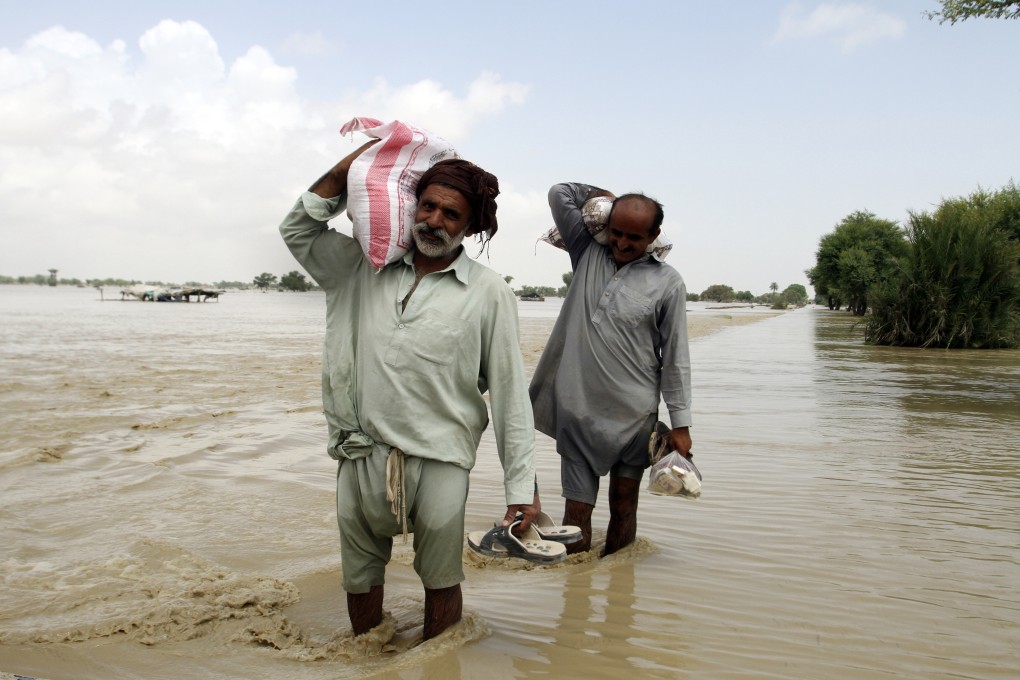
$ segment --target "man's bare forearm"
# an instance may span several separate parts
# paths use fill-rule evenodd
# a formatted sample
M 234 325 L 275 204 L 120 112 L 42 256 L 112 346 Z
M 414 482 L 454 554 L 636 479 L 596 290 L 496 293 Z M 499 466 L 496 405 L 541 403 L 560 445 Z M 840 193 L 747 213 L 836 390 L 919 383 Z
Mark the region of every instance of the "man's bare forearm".
M 309 191 L 323 198 L 334 198 L 346 192 L 347 186 L 347 177 L 349 169 L 354 160 L 369 147 L 379 140 L 372 140 L 363 145 L 341 160 L 309 187 Z

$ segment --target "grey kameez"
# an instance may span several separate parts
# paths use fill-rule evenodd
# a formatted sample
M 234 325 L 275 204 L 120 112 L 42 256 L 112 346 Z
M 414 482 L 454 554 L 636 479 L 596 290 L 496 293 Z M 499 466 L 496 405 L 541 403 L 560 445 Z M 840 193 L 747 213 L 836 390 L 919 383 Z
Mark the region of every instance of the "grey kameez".
M 548 194 L 554 221 L 568 247 L 574 275 L 558 319 L 530 385 L 536 429 L 554 438 L 561 455 L 584 458 L 598 476 L 608 473 L 622 449 L 644 427 L 649 415 L 658 413 L 660 395 L 667 405 L 671 427 L 691 426 L 691 385 L 686 316 L 686 287 L 680 274 L 671 266 L 648 254 L 618 270 L 610 249 L 594 241 L 584 225 L 580 209 L 592 187 L 573 183 L 555 185 Z

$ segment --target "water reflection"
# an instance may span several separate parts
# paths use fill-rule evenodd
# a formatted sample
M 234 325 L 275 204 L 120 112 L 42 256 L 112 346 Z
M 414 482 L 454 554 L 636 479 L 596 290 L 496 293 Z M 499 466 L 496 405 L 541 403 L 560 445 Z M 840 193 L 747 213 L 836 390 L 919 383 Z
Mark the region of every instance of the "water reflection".
M 660 584 L 668 613 L 654 606 L 656 583 L 646 583 L 639 587 L 636 582 L 636 563 L 632 556 L 624 554 L 617 558 L 574 567 L 575 571 L 565 574 L 562 584 L 559 612 L 546 630 L 536 657 L 522 656 L 514 659 L 514 668 L 526 677 L 568 671 L 577 666 L 578 656 L 599 660 L 589 665 L 583 673 L 588 677 L 620 678 L 621 674 L 636 673 L 644 676 L 651 670 L 658 676 L 663 672 L 677 672 L 691 652 L 677 635 L 682 626 L 676 612 L 676 583 Z
M 741 329 L 730 329 L 692 347 L 698 413 L 695 442 L 706 454 L 701 469 L 711 476 L 704 501 L 715 504 L 702 518 L 717 543 L 702 543 L 717 558 L 727 540 L 741 547 L 717 563 L 731 572 L 715 583 L 703 572 L 699 583 L 713 586 L 712 602 L 730 607 L 730 617 L 747 635 L 741 649 L 758 657 L 759 669 L 770 651 L 805 664 L 828 663 L 870 674 L 895 666 L 914 677 L 926 676 L 926 671 L 987 678 L 1006 668 L 1017 668 L 1018 629 L 1020 606 L 1015 588 L 1020 581 L 1020 519 L 1016 512 L 1020 498 L 1020 460 L 1015 442 L 1020 438 L 1020 351 L 965 352 L 864 346 L 862 330 L 848 314 L 805 309 Z M 784 641 L 763 645 L 772 611 L 805 623 L 802 629 L 789 621 Z M 795 645 L 817 633 L 817 655 Z M 781 564 L 785 578 L 770 583 L 771 565 Z M 740 602 L 729 594 L 747 592 Z M 813 676 L 833 675 L 832 667 Z
M 821 365 L 828 370 L 819 377 L 829 384 L 848 386 L 879 399 L 895 398 L 901 406 L 924 421 L 933 416 L 939 424 L 968 428 L 975 425 L 1010 426 L 1020 423 L 1020 350 L 951 350 L 867 346 L 862 343 L 859 322 L 840 313 L 819 313 L 815 330 L 817 354 Z M 833 394 L 846 396 L 837 389 Z
M 815 328 L 817 357 L 816 390 L 825 414 L 833 425 L 853 411 L 865 416 L 865 420 L 845 419 L 910 458 L 930 474 L 965 467 L 976 474 L 989 469 L 1003 480 L 1017 473 L 1018 466 L 1011 435 L 1020 435 L 1020 350 L 979 351 L 878 347 L 863 345 L 858 327 L 841 313 L 820 313 Z
M 843 421 L 843 431 L 828 433 L 846 445 L 846 455 L 853 463 L 832 466 L 833 477 L 862 488 L 859 497 L 870 503 L 881 503 L 884 531 L 893 533 L 908 553 L 941 563 L 947 575 L 955 573 L 969 581 L 979 574 L 994 583 L 1007 578 L 1001 566 L 1020 564 L 1015 546 L 1020 542 L 1020 519 L 1014 511 L 1020 498 L 1020 462 L 1015 443 L 1020 436 L 1020 351 L 1005 350 L 983 351 L 871 347 L 860 342 L 860 330 L 840 314 L 817 314 L 818 391 L 833 430 Z M 865 432 L 872 443 L 864 453 L 853 447 L 855 429 Z

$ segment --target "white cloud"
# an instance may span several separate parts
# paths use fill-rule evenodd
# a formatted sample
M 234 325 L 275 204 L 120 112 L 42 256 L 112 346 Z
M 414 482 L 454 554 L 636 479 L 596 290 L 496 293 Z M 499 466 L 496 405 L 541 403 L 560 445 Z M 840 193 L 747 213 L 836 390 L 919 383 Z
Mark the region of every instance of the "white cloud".
M 504 276 L 509 275 L 516 277 L 513 286 L 518 287 L 523 284 L 562 286 L 561 274 L 570 270 L 569 254 L 537 239 L 553 226 L 545 191 L 535 191 L 521 192 L 507 182 L 502 182 L 498 199 L 497 219 L 501 228 L 488 251 L 488 258 L 481 258 L 482 262 Z M 473 257 L 477 252 L 476 241 L 471 241 L 466 247 Z M 543 272 L 543 279 L 536 281 L 536 272 Z
M 49 135 L 51 129 L 64 130 L 70 136 L 95 130 L 94 125 L 112 94 L 125 90 L 124 70 L 127 60 L 124 42 L 116 41 L 105 49 L 84 34 L 68 31 L 61 27 L 53 27 L 31 37 L 20 52 L 0 51 L 0 109 L 3 113 L 0 124 L 0 141 L 11 141 L 12 136 L 27 144 L 37 143 L 40 135 Z
M 525 100 L 527 87 L 482 73 L 462 96 L 431 80 L 392 85 L 380 78 L 369 91 L 344 95 L 343 101 L 308 101 L 296 92 L 297 71 L 277 63 L 269 51 L 258 45 L 226 64 L 212 35 L 196 22 L 163 21 L 142 35 L 134 52 L 118 41 L 104 47 L 87 36 L 57 27 L 38 33 L 16 49 L 0 49 L 0 234 L 0 274 L 29 275 L 57 266 L 66 277 L 114 276 L 173 281 L 247 279 L 262 271 L 285 272 L 296 268 L 274 229 L 299 192 L 361 140 L 341 140 L 339 126 L 353 116 L 400 119 L 425 127 L 455 142 L 465 139 L 479 122 Z
M 99 44 L 81 33 L 68 31 L 59 25 L 41 32 L 31 37 L 25 44 L 29 51 L 48 51 L 71 60 L 81 60 L 101 54 L 102 50 Z
M 350 97 L 340 104 L 347 110 L 371 112 L 370 116 L 382 120 L 399 119 L 414 123 L 454 142 L 468 135 L 475 124 L 481 119 L 498 113 L 510 105 L 521 105 L 527 97 L 529 87 L 518 83 L 504 83 L 498 75 L 486 72 L 481 74 L 469 87 L 467 98 L 459 100 L 454 93 L 444 88 L 441 83 L 427 79 L 408 85 L 392 87 L 383 79 L 377 79 L 371 90 Z
M 901 37 L 906 29 L 906 23 L 897 16 L 877 10 L 869 6 L 855 3 L 824 3 L 807 12 L 800 3 L 794 2 L 785 8 L 780 19 L 780 24 L 773 36 L 773 43 L 791 40 L 822 38 L 836 40 L 844 52 L 850 52 L 858 47 L 884 39 Z
M 497 112 L 503 108 L 507 102 L 515 104 L 522 104 L 528 95 L 528 87 L 515 83 L 503 84 L 497 74 L 486 72 L 470 85 L 468 101 L 473 111 L 492 113 Z

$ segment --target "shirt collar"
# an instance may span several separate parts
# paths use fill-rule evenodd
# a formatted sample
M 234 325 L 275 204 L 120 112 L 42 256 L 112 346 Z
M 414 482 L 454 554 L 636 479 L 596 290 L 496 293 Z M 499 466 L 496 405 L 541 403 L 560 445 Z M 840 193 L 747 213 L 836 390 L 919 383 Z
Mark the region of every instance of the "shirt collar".
M 468 285 L 470 281 L 470 273 L 473 265 L 473 261 L 466 253 L 466 249 L 461 244 L 459 254 L 455 260 L 444 269 L 437 273 L 452 271 L 457 279 L 464 285 Z M 415 250 L 411 249 L 402 258 L 404 263 L 413 269 L 413 261 Z
M 607 258 L 611 261 L 618 271 L 625 267 L 642 263 L 651 260 L 661 263 L 663 260 L 654 253 L 646 252 L 636 259 L 626 264 L 622 267 L 617 265 L 611 249 L 609 246 L 603 246 Z

